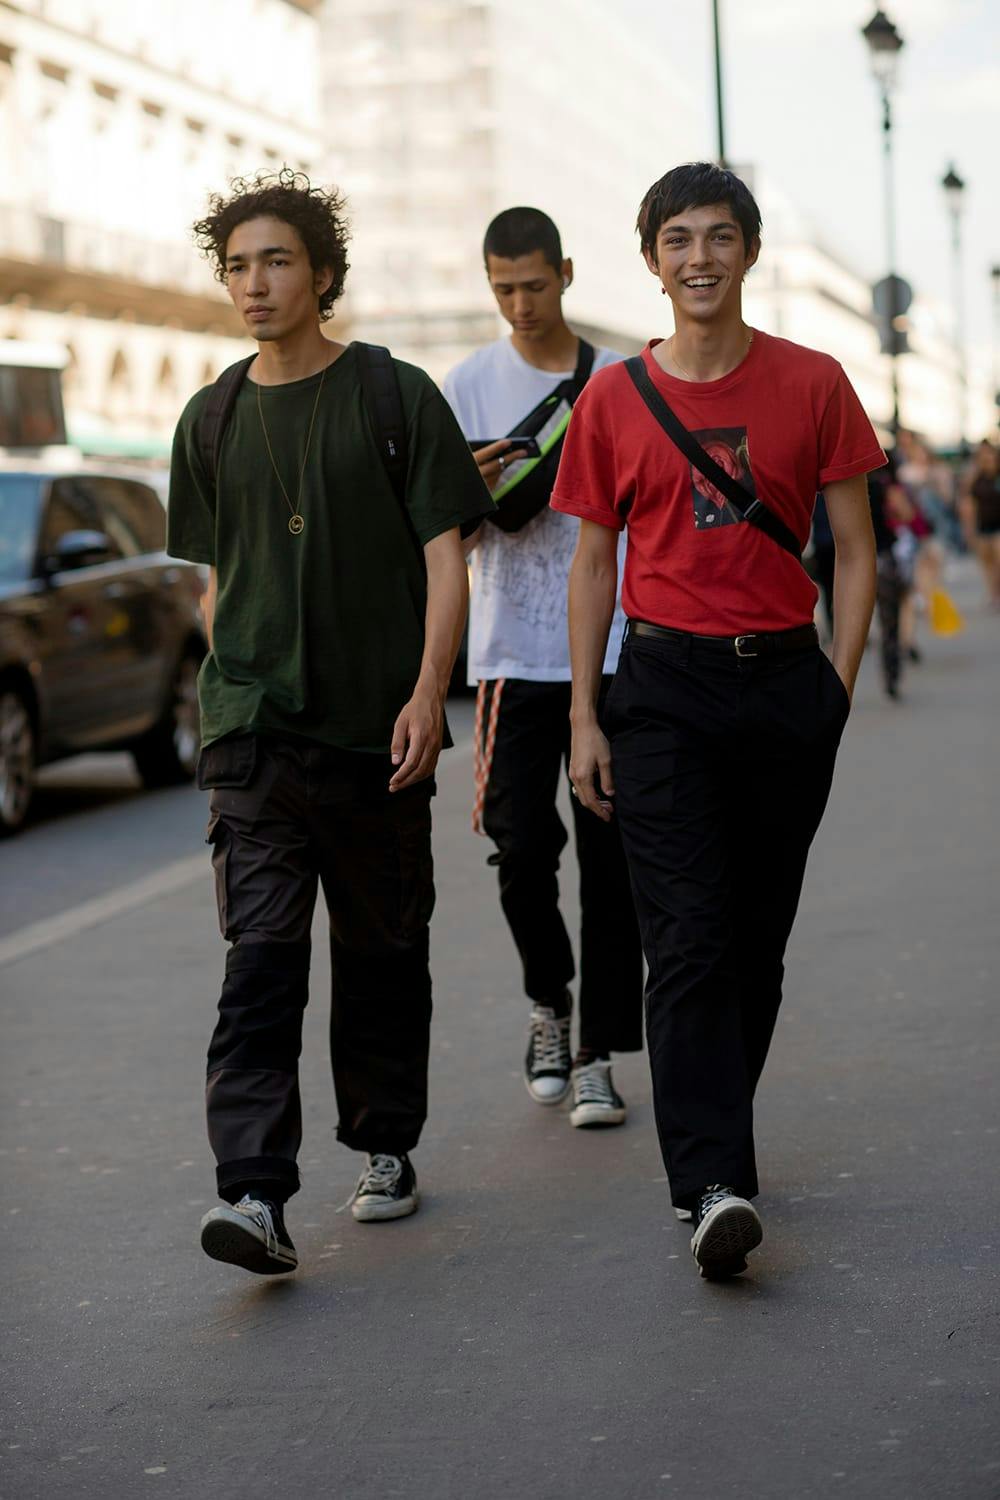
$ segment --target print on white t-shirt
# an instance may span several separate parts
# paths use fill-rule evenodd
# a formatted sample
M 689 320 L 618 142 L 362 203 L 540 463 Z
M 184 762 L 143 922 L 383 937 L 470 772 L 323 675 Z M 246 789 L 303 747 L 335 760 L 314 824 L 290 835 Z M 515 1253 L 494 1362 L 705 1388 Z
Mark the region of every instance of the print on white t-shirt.
M 568 577 L 576 545 L 579 520 L 546 508 L 516 533 L 506 533 L 489 521 L 483 525 L 481 538 L 471 558 L 472 578 L 469 633 L 468 682 L 508 677 L 536 681 L 570 681 L 571 675 L 568 641 L 567 608 Z M 501 438 L 574 372 L 541 371 L 522 359 L 507 336 L 488 345 L 466 358 L 448 374 L 442 388 L 467 439 Z M 618 594 L 604 667 L 605 674 L 614 672 L 625 624 Z M 595 350 L 594 372 L 624 357 L 612 350 Z M 625 534 L 619 541 L 619 589 L 624 564 Z

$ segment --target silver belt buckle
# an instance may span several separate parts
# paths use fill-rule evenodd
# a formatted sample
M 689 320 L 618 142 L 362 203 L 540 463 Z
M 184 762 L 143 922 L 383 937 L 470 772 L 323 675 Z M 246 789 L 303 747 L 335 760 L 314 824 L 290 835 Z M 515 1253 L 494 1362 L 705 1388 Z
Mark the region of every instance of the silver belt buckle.
M 741 658 L 749 658 L 758 656 L 759 652 L 755 650 L 745 650 L 743 644 L 754 639 L 753 635 L 741 635 L 734 638 L 734 643 L 736 655 Z

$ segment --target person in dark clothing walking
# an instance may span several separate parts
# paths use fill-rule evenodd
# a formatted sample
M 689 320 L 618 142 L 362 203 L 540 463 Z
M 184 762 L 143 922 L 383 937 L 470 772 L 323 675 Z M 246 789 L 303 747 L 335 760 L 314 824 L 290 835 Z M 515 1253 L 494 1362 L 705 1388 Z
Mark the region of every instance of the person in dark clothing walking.
M 602 820 L 620 820 L 648 967 L 647 1032 L 657 1125 L 674 1207 L 693 1218 L 692 1252 L 704 1276 L 735 1275 L 761 1239 L 752 1106 L 781 1000 L 784 952 L 797 907 L 809 847 L 824 810 L 874 602 L 875 560 L 864 475 L 885 461 L 870 423 L 836 360 L 747 327 L 741 312 L 742 281 L 760 251 L 760 211 L 745 184 L 721 167 L 697 163 L 670 171 L 645 195 L 637 220 L 645 261 L 674 307 L 675 334 L 594 377 L 577 403 L 551 504 L 583 521 L 568 588 L 573 682 L 571 778 L 580 801 Z M 822 488 L 837 549 L 832 663 L 819 649 L 813 618 L 817 592 L 800 564 L 815 494 Z M 596 715 L 602 661 L 616 590 L 617 533 L 625 527 L 628 539 L 622 599 L 630 623 L 605 711 L 606 739 Z
M 201 1242 L 206 1254 L 266 1275 L 294 1270 L 298 1259 L 284 1220 L 284 1204 L 297 1191 L 301 1117 L 297 1069 L 308 983 L 312 914 L 320 884 L 329 910 L 333 991 L 330 1038 L 341 1142 L 367 1155 L 351 1205 L 356 1220 L 377 1221 L 413 1213 L 419 1200 L 411 1153 L 425 1120 L 431 991 L 427 930 L 434 900 L 430 838 L 433 771 L 446 734 L 444 697 L 464 623 L 468 586 L 460 532 L 474 528 L 493 505 L 447 404 L 422 370 L 382 360 L 408 462 L 397 494 L 363 384 L 374 350 L 329 341 L 320 328 L 344 288 L 347 236 L 341 199 L 286 170 L 235 184 L 194 229 L 259 350 L 235 397 L 220 445 L 209 442 L 216 386 L 190 400 L 176 429 L 170 482 L 168 551 L 211 569 L 205 607 L 210 648 L 199 679 L 203 742 L 198 782 L 211 790 L 209 825 L 220 925 L 231 946 L 208 1059 L 207 1114 L 221 1204 L 202 1219 Z

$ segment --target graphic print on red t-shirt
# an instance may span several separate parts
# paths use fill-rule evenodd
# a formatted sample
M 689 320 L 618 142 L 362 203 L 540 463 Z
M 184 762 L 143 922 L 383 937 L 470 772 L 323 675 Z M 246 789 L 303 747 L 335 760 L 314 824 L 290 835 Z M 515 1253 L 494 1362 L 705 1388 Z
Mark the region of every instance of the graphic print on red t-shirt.
M 756 499 L 756 490 L 750 462 L 747 427 L 730 427 L 697 430 L 691 434 L 711 458 Z M 736 512 L 719 489 L 693 465 L 690 465 L 695 528 L 699 530 L 717 529 L 721 526 L 739 523 L 745 519 Z

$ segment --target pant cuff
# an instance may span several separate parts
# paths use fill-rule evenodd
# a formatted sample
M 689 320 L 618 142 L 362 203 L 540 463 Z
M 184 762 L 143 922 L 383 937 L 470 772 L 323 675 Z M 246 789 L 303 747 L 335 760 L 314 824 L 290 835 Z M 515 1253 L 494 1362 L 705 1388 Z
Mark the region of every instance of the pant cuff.
M 338 1141 L 353 1150 L 370 1154 L 381 1153 L 398 1156 L 406 1155 L 415 1148 L 419 1141 L 422 1125 L 408 1130 L 396 1131 L 390 1137 L 369 1131 L 354 1132 L 338 1125 L 336 1136 Z
M 223 1200 L 231 1203 L 236 1202 L 246 1189 L 244 1185 L 249 1182 L 258 1183 L 273 1182 L 282 1195 L 283 1202 L 299 1191 L 300 1181 L 297 1165 L 292 1161 L 276 1157 L 260 1157 L 243 1159 L 220 1163 L 216 1169 L 218 1194 Z

